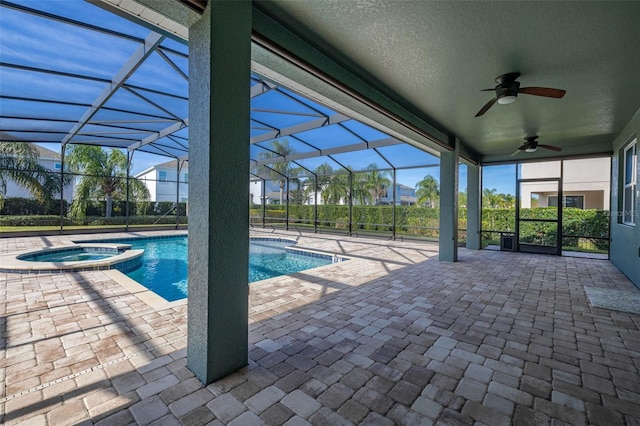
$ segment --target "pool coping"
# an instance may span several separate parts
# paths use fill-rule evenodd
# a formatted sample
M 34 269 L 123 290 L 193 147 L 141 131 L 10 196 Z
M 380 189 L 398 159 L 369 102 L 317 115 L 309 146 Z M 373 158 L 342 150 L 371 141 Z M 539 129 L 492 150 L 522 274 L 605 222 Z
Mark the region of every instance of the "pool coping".
M 18 259 L 19 256 L 27 256 L 31 254 L 85 248 L 105 248 L 114 250 L 130 248 L 132 244 L 119 242 L 134 239 L 144 240 L 181 238 L 189 234 L 183 233 L 175 235 L 122 237 L 99 239 L 75 240 L 68 244 L 3 254 L 0 254 L 0 272 L 28 274 L 62 273 L 100 270 L 126 290 L 154 309 L 159 310 L 187 304 L 188 296 L 171 302 L 128 276 L 121 270 L 114 265 L 137 259 L 141 261 L 145 250 L 129 249 L 123 253 L 109 258 L 94 261 L 48 262 L 27 261 Z M 350 259 L 352 257 L 307 247 L 299 246 L 294 238 L 250 237 L 250 241 L 274 241 L 290 243 L 292 245 L 283 247 L 286 251 L 305 256 L 320 257 L 331 260 L 330 264 L 318 266 L 312 269 L 326 268 Z M 249 286 L 274 280 L 289 276 L 295 276 L 296 273 L 272 277 L 250 283 Z
M 105 272 L 108 276 L 125 289 L 148 305 L 157 310 L 168 309 L 188 303 L 188 296 L 171 302 L 120 271 L 112 269 Z M 250 237 L 250 241 L 270 241 L 287 242 L 293 244 L 290 246 L 286 246 L 285 250 L 299 253 L 306 256 L 313 255 L 321 256 L 331 259 L 333 263 L 309 269 L 313 269 L 326 268 L 353 258 L 329 252 L 300 246 L 295 246 L 299 243 L 293 239 L 287 238 Z M 256 285 L 262 283 L 267 283 L 272 280 L 281 279 L 288 276 L 295 276 L 296 273 L 271 277 L 263 280 L 247 283 L 248 286 Z M 177 235 L 173 236 L 158 236 L 157 239 L 179 237 L 183 235 Z M 133 239 L 128 237 L 112 239 L 111 241 Z M 154 237 L 143 236 L 139 239 L 154 239 Z
M 97 243 L 75 243 L 70 244 L 33 249 L 4 254 L 0 254 L 0 272 L 8 273 L 29 274 L 59 273 L 116 269 L 126 270 L 142 262 L 144 250 L 130 249 L 131 244 Z M 85 248 L 97 248 L 112 251 L 125 251 L 116 255 L 105 259 L 61 262 L 33 261 L 23 260 L 19 257 L 25 257 L 39 253 L 45 254 L 56 252 L 72 251 Z

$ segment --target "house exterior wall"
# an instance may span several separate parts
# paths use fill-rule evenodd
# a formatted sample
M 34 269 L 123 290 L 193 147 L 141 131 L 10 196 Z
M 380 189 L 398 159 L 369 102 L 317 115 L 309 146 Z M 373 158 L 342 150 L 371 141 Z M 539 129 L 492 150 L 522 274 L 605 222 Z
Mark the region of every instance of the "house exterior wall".
M 394 186 L 396 205 L 411 205 L 415 204 L 415 189 L 399 183 Z M 381 198 L 381 204 L 393 205 L 393 192 L 387 191 L 387 195 Z
M 262 205 L 264 200 L 266 205 L 280 204 L 280 189 L 278 183 L 273 184 L 272 181 L 267 181 L 265 193 L 263 201 L 262 193 L 263 181 L 250 181 L 249 186 L 249 203 L 255 205 Z M 282 193 L 283 204 L 285 204 L 287 199 L 287 194 L 286 190 Z M 313 204 L 313 195 L 309 195 L 311 200 L 310 204 Z
M 177 198 L 176 192 L 177 190 L 177 171 L 175 167 L 153 167 L 135 176 L 139 179 L 147 186 L 151 197 L 150 201 L 155 202 L 175 202 Z M 188 182 L 184 182 L 188 179 L 188 169 L 183 168 L 180 173 L 179 196 L 179 202 L 186 202 L 188 199 Z M 160 176 L 161 172 L 166 173 L 166 180 L 160 180 Z
M 611 226 L 610 231 L 611 237 L 610 256 L 611 262 L 623 272 L 636 286 L 640 288 L 640 217 L 636 213 L 635 226 L 627 225 L 622 223 L 622 201 L 623 165 L 621 159 L 621 152 L 630 141 L 640 136 L 640 108 L 613 143 L 612 179 L 611 186 L 612 191 L 611 204 Z M 635 212 L 639 212 L 640 202 L 640 196 L 638 196 L 638 186 L 636 186 L 636 199 Z M 636 182 L 640 182 L 640 168 L 636 169 Z
M 564 161 L 563 170 L 563 195 L 585 195 L 584 209 L 595 209 L 610 210 L 610 177 L 611 173 L 610 164 L 610 158 L 595 158 Z M 537 182 L 533 183 L 522 182 L 521 187 L 521 207 L 530 209 L 532 194 L 539 195 L 539 207 L 548 206 L 548 195 L 557 195 L 557 182 Z M 541 163 L 525 163 L 521 165 L 521 179 L 560 177 L 560 161 Z
M 7 190 L 5 196 L 8 198 L 12 197 L 29 198 L 33 198 L 32 194 L 20 186 L 19 186 L 12 180 L 8 178 L 7 185 Z M 40 157 L 39 162 L 42 166 L 58 174 L 60 173 L 61 161 L 59 158 L 54 158 Z M 65 187 L 63 193 L 63 198 L 67 201 L 71 202 L 73 200 L 74 194 L 75 183 L 73 182 Z
M 249 200 L 250 204 L 257 205 L 262 205 L 262 188 L 263 184 L 262 181 L 250 181 L 249 186 Z

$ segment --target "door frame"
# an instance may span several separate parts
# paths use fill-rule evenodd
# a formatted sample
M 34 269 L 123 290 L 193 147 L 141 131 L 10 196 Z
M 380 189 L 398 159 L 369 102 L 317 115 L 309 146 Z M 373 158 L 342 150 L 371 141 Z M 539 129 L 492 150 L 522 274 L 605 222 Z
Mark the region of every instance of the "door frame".
M 558 200 L 563 200 L 562 181 L 562 177 L 558 178 L 544 178 L 516 179 L 516 201 L 515 224 L 515 230 L 516 250 L 522 252 L 545 254 L 554 254 L 560 256 L 562 255 L 562 243 L 563 239 L 562 232 L 562 214 L 563 208 L 562 201 L 559 201 L 556 219 L 529 219 L 520 217 L 521 195 L 521 183 L 544 182 L 556 182 L 557 188 Z M 556 241 L 556 246 L 548 246 L 533 244 L 520 244 L 520 222 L 537 222 L 556 223 L 557 234 Z

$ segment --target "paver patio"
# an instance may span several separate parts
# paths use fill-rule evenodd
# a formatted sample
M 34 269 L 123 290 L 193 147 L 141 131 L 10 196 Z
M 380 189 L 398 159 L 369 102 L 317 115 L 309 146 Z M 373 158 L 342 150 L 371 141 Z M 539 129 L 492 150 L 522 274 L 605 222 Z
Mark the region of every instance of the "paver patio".
M 44 275 L 0 274 L 0 423 L 39 425 L 90 424 L 119 425 L 135 424 L 326 425 L 351 424 L 507 424 L 640 425 L 640 314 L 592 307 L 584 287 L 639 292 L 609 261 L 461 249 L 459 263 L 438 262 L 437 245 L 422 242 L 390 241 L 277 231 L 252 231 L 253 235 L 293 237 L 303 246 L 351 256 L 349 261 L 250 285 L 249 366 L 205 388 L 186 367 L 186 301 L 166 303 L 120 278 L 118 272 L 102 271 Z M 1 253 L 97 237 L 92 235 L 0 239 Z

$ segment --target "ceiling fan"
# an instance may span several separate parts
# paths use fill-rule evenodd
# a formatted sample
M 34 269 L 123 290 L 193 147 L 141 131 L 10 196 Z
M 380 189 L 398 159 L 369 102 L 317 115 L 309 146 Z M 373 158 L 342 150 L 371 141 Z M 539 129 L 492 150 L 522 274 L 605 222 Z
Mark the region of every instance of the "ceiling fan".
M 520 88 L 520 82 L 516 81 L 520 75 L 519 71 L 498 76 L 495 80 L 497 84 L 495 88 L 491 89 L 484 89 L 481 91 L 495 91 L 496 97 L 485 104 L 475 116 L 476 117 L 480 116 L 487 112 L 497 101 L 500 104 L 509 104 L 515 101 L 519 93 L 552 98 L 562 98 L 567 91 L 559 89 L 540 87 L 526 87 Z
M 516 150 L 511 156 L 515 155 L 522 151 L 529 152 L 535 152 L 538 147 L 558 152 L 561 151 L 561 147 L 551 146 L 553 145 L 540 144 L 537 140 L 538 136 L 529 136 L 524 138 L 526 142 Z

